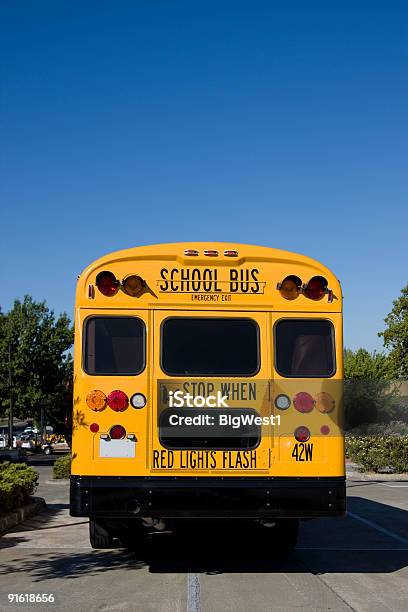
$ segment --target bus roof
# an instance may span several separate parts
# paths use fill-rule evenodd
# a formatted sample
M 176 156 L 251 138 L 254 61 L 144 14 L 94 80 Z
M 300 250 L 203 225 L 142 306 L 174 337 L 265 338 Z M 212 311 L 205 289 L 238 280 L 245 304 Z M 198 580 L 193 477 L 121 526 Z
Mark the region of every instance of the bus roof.
M 342 311 L 342 299 L 340 283 L 331 271 L 321 263 L 307 256 L 279 249 L 261 246 L 222 242 L 183 242 L 140 246 L 111 253 L 96 260 L 87 267 L 78 278 L 77 293 L 77 306 L 88 308 L 149 308 L 180 307 L 213 309 L 216 305 L 228 308 L 263 309 L 303 311 L 338 312 Z M 277 286 L 288 276 L 298 278 L 305 289 L 312 277 L 326 278 L 328 290 L 320 300 L 308 299 L 302 290 L 296 299 L 290 300 L 283 298 Z M 110 272 L 118 280 L 118 291 L 110 297 L 103 295 L 97 287 L 97 277 L 103 272 Z M 143 282 L 143 289 L 136 297 L 128 295 L 123 291 L 123 281 L 131 276 L 139 276 Z

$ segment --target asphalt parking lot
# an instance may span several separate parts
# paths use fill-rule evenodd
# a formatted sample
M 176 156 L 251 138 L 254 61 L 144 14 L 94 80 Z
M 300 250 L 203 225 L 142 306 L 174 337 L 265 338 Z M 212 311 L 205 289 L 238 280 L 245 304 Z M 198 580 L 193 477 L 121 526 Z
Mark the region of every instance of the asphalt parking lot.
M 224 611 L 356 610 L 361 611 L 408 610 L 408 481 L 387 480 L 367 481 L 354 477 L 348 481 L 348 517 L 344 519 L 322 519 L 303 522 L 297 550 L 284 558 L 275 556 L 265 543 L 237 530 L 208 530 L 182 534 L 156 533 L 142 550 L 133 553 L 125 550 L 94 551 L 89 547 L 87 519 L 71 518 L 68 513 L 68 484 L 62 481 L 52 482 L 52 464 L 47 460 L 36 466 L 40 474 L 39 495 L 47 499 L 47 510 L 0 538 L 0 610 L 28 609 L 28 604 L 8 604 L 8 593 L 54 593 L 55 603 L 29 605 L 35 610 L 108 610 L 213 612 Z

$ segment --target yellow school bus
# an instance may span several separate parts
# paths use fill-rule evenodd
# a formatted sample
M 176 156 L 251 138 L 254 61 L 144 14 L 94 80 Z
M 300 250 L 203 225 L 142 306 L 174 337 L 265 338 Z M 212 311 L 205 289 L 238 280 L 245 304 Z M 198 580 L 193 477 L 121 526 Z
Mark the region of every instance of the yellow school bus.
M 300 519 L 345 514 L 345 471 L 342 423 L 342 296 L 339 282 L 329 269 L 309 257 L 276 249 L 242 244 L 194 242 L 143 246 L 112 253 L 93 262 L 78 278 L 75 313 L 74 394 L 72 445 L 71 516 L 89 516 L 91 545 L 96 548 L 110 548 L 136 541 L 146 533 L 185 520 L 232 520 L 256 523 L 278 542 L 289 547 L 295 544 Z

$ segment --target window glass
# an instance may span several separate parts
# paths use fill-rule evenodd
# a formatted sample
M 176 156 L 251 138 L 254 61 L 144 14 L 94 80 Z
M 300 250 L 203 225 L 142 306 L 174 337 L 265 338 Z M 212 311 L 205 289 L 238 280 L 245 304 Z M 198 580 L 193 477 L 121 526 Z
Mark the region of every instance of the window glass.
M 143 321 L 134 317 L 93 317 L 86 320 L 84 368 L 87 373 L 97 375 L 122 375 L 138 374 L 144 369 L 145 361 L 145 326 Z
M 161 362 L 163 371 L 170 375 L 231 376 L 252 376 L 259 370 L 259 352 L 258 327 L 255 321 L 249 319 L 213 318 L 180 318 L 167 319 L 163 324 L 162 329 Z
M 275 327 L 275 359 L 276 369 L 281 375 L 289 377 L 329 377 L 333 375 L 335 370 L 334 357 L 334 332 L 332 324 L 328 321 L 318 320 L 300 320 L 290 319 L 279 321 Z

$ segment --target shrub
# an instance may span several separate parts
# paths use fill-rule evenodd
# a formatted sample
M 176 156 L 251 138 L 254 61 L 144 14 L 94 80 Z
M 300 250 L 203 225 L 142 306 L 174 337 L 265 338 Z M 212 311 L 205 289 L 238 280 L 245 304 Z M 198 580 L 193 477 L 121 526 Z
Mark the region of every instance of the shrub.
M 57 459 L 54 464 L 53 469 L 54 479 L 64 479 L 70 477 L 71 469 L 71 455 L 65 455 Z
M 346 455 L 353 461 L 362 466 L 365 471 L 378 471 L 385 468 L 391 468 L 393 471 L 401 473 L 408 472 L 408 435 L 392 435 L 388 436 L 368 436 L 364 437 L 346 436 Z
M 356 437 L 367 436 L 390 436 L 394 435 L 403 436 L 408 436 L 408 423 L 401 421 L 392 421 L 389 423 L 373 423 L 356 427 L 346 433 L 346 436 L 352 436 Z
M 24 504 L 34 492 L 38 483 L 38 473 L 32 468 L 23 463 L 13 463 L 5 462 L 0 464 L 0 513 L 4 513 L 12 510 Z

